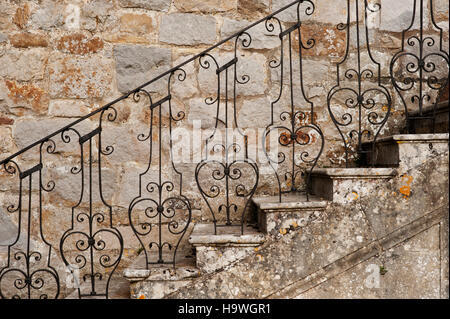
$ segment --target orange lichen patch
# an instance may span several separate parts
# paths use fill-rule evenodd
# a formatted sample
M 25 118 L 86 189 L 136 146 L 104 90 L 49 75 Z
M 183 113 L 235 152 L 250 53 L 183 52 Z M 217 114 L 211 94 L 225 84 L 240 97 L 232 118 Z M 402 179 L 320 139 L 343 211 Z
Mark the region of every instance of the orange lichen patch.
M 295 228 L 299 227 L 299 224 L 298 226 L 297 222 L 294 221 L 291 225 L 291 226 Z
M 61 37 L 57 42 L 56 46 L 58 50 L 69 53 L 82 55 L 90 53 L 95 53 L 103 48 L 103 42 L 100 38 L 96 37 L 91 39 L 87 39 L 85 35 L 78 33 L 77 34 L 73 34 Z
M 141 295 L 137 298 L 140 299 L 146 299 L 145 295 Z
M 411 190 L 410 186 L 405 186 L 407 185 L 400 187 L 399 192 L 404 195 L 406 196 L 410 196 L 410 192 Z
M 23 8 L 19 8 L 17 9 L 15 14 L 13 17 L 12 22 L 18 26 L 19 28 L 23 29 L 28 21 L 28 20 L 30 16 L 30 11 L 27 3 L 26 2 Z
M 287 229 L 282 228 L 279 230 L 280 234 L 285 235 L 287 233 Z
M 14 124 L 14 119 L 13 119 L 3 116 L 0 113 L 0 125 L 10 125 Z
M 42 89 L 31 84 L 25 84 L 21 86 L 14 81 L 5 80 L 5 83 L 9 91 L 8 94 L 9 98 L 16 104 L 24 103 L 31 106 L 36 111 L 41 112 L 46 110 L 48 106 L 49 100 L 48 94 Z
M 14 47 L 20 48 L 37 47 L 47 47 L 48 43 L 46 39 L 43 35 L 30 33 L 28 32 L 22 32 L 20 33 L 16 33 L 12 35 L 8 36 L 11 43 Z
M 405 185 L 404 185 L 399 188 L 399 192 L 404 195 L 405 198 L 410 196 L 411 192 L 411 189 L 410 184 L 412 183 L 413 179 L 413 177 L 408 175 L 403 175 L 402 177 L 402 181 L 403 181 L 407 184 Z
M 262 255 L 258 254 L 256 255 L 260 262 L 261 261 L 264 259 Z

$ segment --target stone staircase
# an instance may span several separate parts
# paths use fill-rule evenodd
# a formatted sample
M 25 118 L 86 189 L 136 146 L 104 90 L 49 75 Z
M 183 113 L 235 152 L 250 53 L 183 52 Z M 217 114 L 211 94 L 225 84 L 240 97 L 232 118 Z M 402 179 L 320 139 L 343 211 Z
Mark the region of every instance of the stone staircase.
M 377 142 L 375 156 L 368 158 L 368 164 L 374 164 L 374 168 L 317 168 L 312 173 L 312 195 L 307 202 L 305 195 L 291 194 L 278 201 L 278 197 L 257 197 L 252 200 L 253 227 L 248 226 L 242 236 L 239 228 L 223 228 L 214 236 L 213 224 L 196 224 L 188 240 L 195 249 L 195 258 L 174 268 L 157 266 L 146 270 L 135 266 L 145 264 L 139 260 L 123 273 L 130 283 L 131 298 L 365 298 L 448 298 L 448 169 L 449 133 L 396 135 L 381 139 Z M 370 269 L 379 281 L 370 285 Z

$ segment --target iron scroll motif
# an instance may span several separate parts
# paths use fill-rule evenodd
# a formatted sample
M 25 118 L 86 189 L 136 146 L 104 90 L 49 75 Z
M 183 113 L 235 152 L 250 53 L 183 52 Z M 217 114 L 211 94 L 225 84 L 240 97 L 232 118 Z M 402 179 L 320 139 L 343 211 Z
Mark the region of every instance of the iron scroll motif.
M 102 188 L 102 155 L 106 156 L 112 154 L 114 150 L 113 146 L 102 147 L 102 122 L 105 115 L 107 120 L 112 122 L 116 119 L 117 111 L 111 106 L 100 113 L 99 126 L 88 134 L 82 135 L 74 128 L 69 128 L 61 132 L 61 138 L 64 143 L 70 143 L 74 134 L 77 138 L 80 150 L 80 167 L 74 167 L 69 171 L 73 174 L 80 175 L 81 191 L 78 203 L 72 207 L 71 227 L 65 231 L 60 240 L 60 253 L 63 261 L 73 274 L 76 269 L 82 276 L 82 281 L 90 283 L 84 288 L 81 284 L 77 289 L 79 298 L 94 296 L 108 298 L 111 278 L 115 271 L 121 259 L 123 251 L 123 239 L 121 233 L 112 225 L 112 206 L 108 204 L 104 198 Z M 97 137 L 98 148 L 97 153 L 97 164 L 98 190 L 94 186 L 94 152 L 93 141 Z M 98 191 L 101 201 L 105 208 L 104 212 L 93 204 L 94 191 Z M 88 195 L 85 199 L 86 187 Z M 85 152 L 89 155 L 85 159 Z M 109 248 L 110 252 L 105 251 Z M 86 200 L 87 204 L 83 205 Z
M 185 116 L 184 112 L 174 113 L 171 102 L 171 84 L 173 77 L 181 82 L 185 80 L 186 74 L 184 70 L 180 68 L 171 73 L 168 80 L 167 96 L 154 103 L 150 93 L 143 89 L 133 94 L 134 101 L 139 102 L 142 95 L 148 99 L 150 113 L 149 134 L 141 134 L 137 137 L 139 141 L 149 143 L 150 152 L 147 169 L 139 175 L 139 194 L 132 201 L 129 206 L 128 213 L 130 225 L 143 248 L 147 267 L 152 264 L 172 264 L 175 268 L 178 247 L 189 226 L 192 214 L 189 200 L 182 192 L 182 173 L 178 171 L 173 161 L 172 146 L 172 122 L 181 121 Z M 162 159 L 164 155 L 163 148 L 162 106 L 167 104 L 169 111 L 169 145 L 172 168 L 178 179 L 170 180 L 168 176 L 162 176 L 167 167 L 163 167 Z M 150 172 L 157 172 L 157 181 L 144 182 Z M 150 167 L 156 161 L 156 167 Z M 152 142 L 155 136 L 157 143 Z M 155 238 L 151 237 L 156 232 Z M 153 124 L 156 119 L 157 125 Z M 153 232 L 154 227 L 157 231 Z
M 369 8 L 367 0 L 364 0 L 364 29 L 368 58 L 375 66 L 375 71 L 369 67 L 362 67 L 362 52 L 360 36 L 359 0 L 355 0 L 355 10 L 351 10 L 350 0 L 347 0 L 347 24 L 338 24 L 338 30 L 347 30 L 347 40 L 345 56 L 337 65 L 337 83 L 329 92 L 327 98 L 328 110 L 332 121 L 338 130 L 344 145 L 346 167 L 349 167 L 349 152 L 354 146 L 354 142 L 356 138 L 356 150 L 354 150 L 358 157 L 362 158 L 368 153 L 375 153 L 375 143 L 390 114 L 392 102 L 388 90 L 381 83 L 381 74 L 380 65 L 373 57 L 370 48 L 367 17 L 369 12 L 376 12 L 382 7 L 376 3 L 373 8 Z M 356 18 L 356 55 L 352 60 L 350 56 L 351 11 L 355 12 Z M 356 67 L 348 67 L 344 73 L 344 82 L 340 74 L 340 67 L 345 63 L 356 63 Z M 368 150 L 363 148 L 363 142 L 369 142 L 372 146 Z M 377 81 L 374 81 L 375 73 Z
M 437 106 L 440 97 L 449 81 L 449 55 L 443 48 L 443 30 L 436 23 L 434 19 L 433 8 L 433 0 L 429 1 L 429 15 L 431 19 L 431 25 L 438 30 L 439 36 L 438 42 L 433 36 L 424 34 L 425 15 L 424 12 L 427 1 L 421 0 L 420 1 L 414 0 L 413 8 L 413 12 L 410 25 L 402 33 L 402 49 L 394 55 L 390 64 L 390 75 L 393 86 L 399 95 L 405 110 L 406 122 L 406 129 L 408 133 L 413 133 L 411 125 L 411 120 L 424 119 L 431 121 L 432 125 L 432 134 L 435 130 L 435 125 Z M 417 4 L 419 4 L 419 29 L 406 39 L 406 35 L 411 34 L 417 15 Z M 430 112 L 425 112 L 426 103 L 432 106 Z M 442 73 L 443 68 L 447 72 Z M 439 68 L 436 66 L 447 66 Z
M 6 208 L 9 213 L 18 213 L 18 231 L 17 236 L 14 242 L 8 246 L 8 257 L 7 264 L 4 268 L 0 269 L 0 297 L 3 299 L 8 298 L 17 299 L 21 299 L 25 298 L 29 299 L 40 298 L 38 299 L 58 298 L 60 291 L 60 283 L 59 276 L 55 268 L 51 266 L 51 258 L 52 246 L 45 239 L 42 230 L 42 191 L 51 191 L 55 185 L 53 181 L 48 182 L 46 186 L 42 183 L 42 149 L 45 144 L 49 143 L 47 147 L 47 152 L 53 152 L 56 147 L 52 139 L 41 143 L 40 148 L 40 163 L 26 171 L 22 172 L 16 162 L 12 160 L 4 163 L 4 168 L 7 173 L 12 175 L 19 174 L 19 199 L 17 205 L 11 205 Z M 38 172 L 39 184 L 39 189 L 38 224 L 33 226 L 35 209 L 32 205 L 32 183 L 34 174 Z M 47 249 L 45 254 L 39 249 L 39 245 L 35 244 L 33 240 L 35 233 Z M 28 183 L 28 196 L 24 195 L 23 191 Z M 23 205 L 24 199 L 28 201 L 27 206 Z M 38 225 L 38 233 L 34 228 Z M 16 292 L 11 295 L 11 289 Z M 17 250 L 14 254 L 11 250 Z M 25 245 L 25 250 L 21 247 Z
M 269 66 L 280 71 L 280 88 L 278 97 L 271 104 L 271 123 L 266 127 L 263 137 L 263 150 L 276 176 L 279 190 L 278 195 L 280 203 L 283 194 L 293 192 L 305 192 L 307 200 L 309 200 L 310 188 L 310 179 L 311 173 L 323 151 L 324 143 L 324 137 L 320 128 L 315 122 L 314 104 L 306 96 L 303 83 L 303 61 L 302 52 L 314 47 L 315 43 L 314 39 L 309 39 L 305 42 L 302 40 L 300 10 L 304 5 L 304 13 L 309 16 L 313 14 L 315 7 L 311 1 L 302 1 L 297 4 L 297 22 L 289 28 L 283 31 L 282 25 L 278 17 L 271 17 L 266 20 L 265 25 L 267 31 L 273 32 L 277 29 L 274 25 L 278 25 L 280 42 L 280 59 L 270 61 Z M 289 104 L 286 111 L 284 105 L 280 105 L 279 120 L 276 120 L 275 106 L 282 104 L 280 100 L 283 94 L 284 76 L 284 43 L 287 37 L 288 46 L 288 70 Z M 294 32 L 298 32 L 298 52 L 294 52 L 298 54 L 298 67 L 300 90 L 303 102 L 294 98 L 294 75 L 293 37 Z M 284 149 L 276 154 L 276 158 L 267 151 L 267 140 L 271 133 L 277 133 L 278 144 Z M 282 164 L 286 162 L 286 155 L 287 151 L 290 158 L 289 168 L 284 174 L 284 181 L 289 184 L 287 190 L 283 190 L 279 171 Z M 304 177 L 304 186 L 298 186 L 298 176 Z M 318 144 L 318 150 L 311 153 L 311 147 Z M 309 112 L 299 107 L 302 103 L 309 108 Z
M 236 112 L 236 105 L 237 85 L 245 85 L 251 78 L 247 75 L 238 75 L 237 68 L 238 61 L 237 50 L 239 42 L 245 48 L 249 47 L 252 41 L 251 35 L 244 31 L 237 35 L 234 41 L 234 58 L 220 66 L 216 59 L 208 52 L 199 58 L 199 65 L 206 70 L 210 69 L 214 63 L 217 82 L 217 93 L 216 98 L 209 97 L 204 101 L 208 106 L 216 104 L 216 117 L 215 124 L 212 134 L 205 140 L 205 155 L 195 168 L 195 178 L 199 191 L 207 205 L 213 220 L 215 235 L 218 227 L 234 226 L 233 220 L 237 219 L 243 235 L 245 220 L 250 201 L 257 187 L 259 178 L 259 170 L 255 161 L 248 157 L 248 138 L 238 127 Z M 222 123 L 225 131 L 225 141 L 214 142 L 218 129 L 219 123 Z M 233 72 L 232 85 L 232 97 L 229 96 L 229 74 Z M 233 140 L 230 133 L 234 128 L 238 131 L 237 142 Z M 221 82 L 224 78 L 224 96 L 222 102 L 221 91 Z M 209 157 L 210 152 L 214 153 L 214 158 Z

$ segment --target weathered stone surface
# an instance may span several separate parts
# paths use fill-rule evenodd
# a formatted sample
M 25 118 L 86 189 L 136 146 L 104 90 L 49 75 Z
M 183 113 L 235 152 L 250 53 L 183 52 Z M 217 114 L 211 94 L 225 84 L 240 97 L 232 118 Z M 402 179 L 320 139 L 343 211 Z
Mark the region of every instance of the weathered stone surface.
M 80 117 L 85 115 L 89 113 L 89 108 L 87 108 L 85 104 L 81 101 L 75 100 L 51 100 L 49 104 L 49 109 L 48 111 L 49 115 L 59 117 Z
M 22 33 L 18 33 L 14 34 L 9 37 L 10 43 L 15 47 L 21 48 L 36 47 L 47 47 L 48 43 L 46 38 L 44 35 L 32 33 L 24 32 Z
M 49 93 L 52 98 L 74 98 L 103 97 L 110 87 L 110 78 L 111 62 L 107 60 L 96 57 L 87 58 L 77 57 L 65 57 L 56 55 L 51 57 L 49 63 L 49 74 L 50 84 Z
M 239 55 L 236 66 L 237 72 L 237 79 L 243 84 L 237 83 L 236 86 L 236 92 L 237 96 L 251 96 L 264 94 L 268 86 L 267 73 L 266 65 L 267 61 L 266 57 L 263 54 L 246 52 Z M 215 64 L 210 59 L 204 58 L 212 65 L 207 69 L 200 68 L 198 76 L 199 87 L 202 92 L 213 95 L 214 99 L 217 94 L 217 77 Z M 226 64 L 234 58 L 234 55 L 230 53 L 225 53 L 214 57 L 219 65 L 219 67 Z M 231 98 L 233 91 L 233 78 L 234 66 L 231 66 L 228 71 L 228 97 Z M 221 98 L 224 98 L 225 94 L 225 73 L 221 72 Z
M 253 15 L 256 13 L 268 13 L 270 4 L 269 0 L 238 0 L 237 6 L 238 8 L 238 12 L 241 12 L 245 14 L 249 14 Z
M 46 111 L 48 107 L 49 99 L 48 93 L 42 88 L 38 86 L 31 84 L 25 84 L 21 85 L 15 81 L 6 80 L 5 84 L 7 88 L 7 94 L 13 105 L 10 106 L 31 107 L 35 111 L 41 113 Z
M 9 52 L 3 55 L 0 55 L 0 64 L 4 66 L 0 70 L 0 76 L 18 81 L 22 81 L 39 80 L 43 78 L 48 55 L 42 48 L 35 48 L 30 50 L 22 51 L 9 50 Z
M 439 226 L 436 225 L 398 246 L 392 248 L 387 251 L 384 263 L 374 257 L 355 267 L 328 280 L 322 284 L 295 297 L 299 299 L 334 298 L 342 299 L 353 298 L 373 298 L 426 299 L 433 299 L 440 298 L 440 275 Z M 414 282 L 414 285 L 404 284 L 407 282 Z M 370 279 L 378 278 L 378 282 Z M 382 266 L 384 271 L 379 271 Z
M 252 38 L 249 48 L 260 49 L 272 49 L 280 46 L 280 40 L 278 36 L 279 30 L 275 30 L 272 32 L 267 31 L 264 23 L 261 23 L 247 31 Z M 221 29 L 221 38 L 224 39 L 230 36 L 251 24 L 251 22 L 244 20 L 234 20 L 225 17 Z M 232 39 L 230 45 L 232 44 L 234 46 L 235 39 Z M 246 39 L 246 37 L 242 35 L 241 39 Z
M 0 33 L 0 43 L 2 43 L 7 42 L 8 38 L 9 37 L 5 34 L 1 32 Z
M 50 2 L 48 2 L 43 5 L 37 8 L 37 10 L 33 12 L 30 19 L 30 23 L 37 27 L 37 28 L 49 31 L 50 29 L 61 27 L 64 23 L 64 18 L 63 14 L 64 10 L 62 5 Z
M 0 141 L 0 151 L 2 154 L 6 154 L 12 150 L 12 146 L 11 129 L 7 127 L 4 127 L 5 123 L 0 126 L 0 136 L 2 136 L 2 138 Z M 6 120 L 11 121 L 11 119 L 6 118 Z
M 201 128 L 210 128 L 215 126 L 216 120 L 217 108 L 216 104 L 210 105 L 206 104 L 204 99 L 190 99 L 189 109 L 188 120 L 191 124 L 194 121 L 201 121 Z
M 85 15 L 92 18 L 96 18 L 96 17 L 101 21 L 99 22 L 104 22 L 106 18 L 111 12 L 114 6 L 112 1 L 106 0 L 91 0 L 84 5 L 82 10 L 84 15 Z
M 95 53 L 103 48 L 103 41 L 97 37 L 89 38 L 84 35 L 80 33 L 76 33 L 69 35 L 63 36 L 57 40 L 56 45 L 57 49 L 63 52 L 82 55 L 90 53 Z
M 14 124 L 14 119 L 7 117 L 3 115 L 0 115 L 0 125 L 10 125 Z
M 284 195 L 280 203 L 278 196 L 258 197 L 254 197 L 252 200 L 257 209 L 257 219 L 259 229 L 265 233 L 279 238 L 289 231 L 300 227 L 304 227 L 316 219 L 321 218 L 323 213 L 329 202 L 321 200 L 317 197 L 310 195 L 308 202 L 305 196 L 293 193 Z
M 23 29 L 26 25 L 30 16 L 30 11 L 29 7 L 27 3 L 25 3 L 23 7 L 21 7 L 17 8 L 12 20 L 14 24 L 16 24 L 19 28 Z
M 301 30 L 302 43 L 307 49 L 302 49 L 302 54 L 307 57 L 312 56 L 319 56 L 340 57 L 344 56 L 346 47 L 346 32 L 333 27 L 325 27 L 313 24 L 303 24 Z M 298 54 L 299 46 L 299 37 L 298 32 L 294 32 L 292 45 L 294 53 Z M 313 40 L 314 44 L 313 45 L 308 42 L 309 40 Z
M 270 102 L 267 97 L 262 97 L 249 100 L 245 100 L 238 114 L 237 120 L 239 127 L 246 128 L 265 128 L 270 122 Z
M 223 12 L 232 10 L 236 8 L 236 0 L 174 0 L 174 4 L 177 9 L 182 12 L 206 12 L 204 13 L 213 12 Z
M 151 33 L 153 29 L 153 25 L 152 18 L 147 15 L 143 14 L 125 14 L 120 17 L 120 31 L 141 35 Z
M 168 11 L 169 8 L 171 3 L 171 0 L 119 0 L 119 2 L 120 6 L 128 8 L 141 8 L 150 10 L 163 11 Z
M 173 94 L 184 102 L 184 99 L 189 98 L 193 96 L 198 92 L 197 83 L 197 72 L 195 68 L 194 61 L 183 66 L 182 69 L 186 74 L 186 78 L 182 81 L 177 80 L 176 76 L 173 77 L 174 79 L 172 83 L 171 90 Z M 182 56 L 175 60 L 173 64 L 177 65 L 183 62 L 192 57 L 192 55 L 187 56 Z M 177 74 L 183 74 L 183 78 L 185 74 L 181 71 L 178 71 Z
M 170 66 L 171 53 L 170 49 L 153 47 L 149 47 L 126 45 L 118 45 L 114 47 L 114 55 L 116 62 L 117 84 L 120 92 L 126 92 L 144 83 L 168 69 Z
M 408 0 L 401 0 L 392 2 L 388 0 L 382 0 L 381 5 L 382 11 L 380 23 L 380 30 L 395 32 L 400 32 L 409 27 L 411 23 L 413 15 L 413 2 Z M 420 2 L 417 3 L 415 21 L 413 25 L 412 29 L 417 29 L 419 25 L 420 17 L 419 19 Z M 424 13 L 424 24 L 426 25 L 429 21 L 428 17 L 429 15 L 428 10 L 425 4 Z
M 216 20 L 214 17 L 180 13 L 174 13 L 162 17 L 159 34 L 159 38 L 161 42 L 169 43 L 179 45 L 213 44 L 216 40 Z

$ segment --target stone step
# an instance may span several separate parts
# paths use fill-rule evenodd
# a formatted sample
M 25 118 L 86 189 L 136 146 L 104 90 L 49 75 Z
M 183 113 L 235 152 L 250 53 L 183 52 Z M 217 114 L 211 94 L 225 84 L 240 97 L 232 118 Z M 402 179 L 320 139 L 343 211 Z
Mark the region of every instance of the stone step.
M 244 231 L 242 235 L 240 226 L 217 227 L 217 234 L 214 234 L 214 224 L 196 224 L 189 238 L 189 243 L 195 247 L 196 253 L 196 266 L 204 273 L 210 273 L 223 268 L 245 257 L 254 252 L 257 247 L 263 244 L 266 239 L 265 235 L 254 228 L 249 226 L 244 227 Z
M 435 110 L 433 105 L 424 108 L 421 115 L 417 112 L 411 112 L 409 122 L 410 132 L 414 132 L 416 134 L 433 133 L 432 120 L 425 118 L 419 118 L 422 117 L 432 117 L 434 112 L 435 118 L 435 122 L 434 133 L 449 133 L 449 100 L 438 103 Z
M 146 267 L 146 259 L 145 255 L 141 253 L 131 266 L 124 270 L 123 277 L 129 282 L 129 295 L 131 299 L 160 299 L 178 289 L 187 285 L 192 280 L 200 275 L 200 271 L 195 265 L 195 260 L 192 258 L 177 258 L 175 268 L 172 264 L 166 265 L 151 264 Z
M 273 236 L 278 236 L 283 235 L 292 228 L 302 227 L 307 225 L 312 220 L 316 219 L 324 211 L 328 204 L 328 201 L 316 196 L 310 196 L 308 201 L 304 194 L 290 193 L 289 194 L 283 195 L 280 202 L 279 196 L 257 197 L 253 198 L 253 203 L 256 208 L 257 220 L 260 231 Z
M 110 281 L 108 292 L 108 299 L 130 299 L 130 286 L 129 281 L 122 277 L 118 275 L 114 275 Z M 106 283 L 105 279 L 100 281 L 96 281 L 95 286 L 95 290 L 98 295 L 94 295 L 82 296 L 81 299 L 107 299 L 104 295 L 106 290 Z M 92 291 L 90 282 L 81 282 L 80 288 L 81 294 L 88 294 Z M 79 299 L 79 293 L 77 288 L 72 293 L 68 295 L 65 299 Z
M 316 168 L 311 175 L 311 185 L 313 194 L 326 200 L 338 203 L 345 204 L 349 203 L 355 200 L 362 194 L 367 194 L 377 187 L 396 176 L 398 171 L 394 168 Z
M 418 165 L 439 154 L 448 151 L 449 133 L 441 133 L 439 134 L 411 134 L 395 135 L 378 139 L 375 145 L 375 150 L 374 154 L 368 153 L 368 164 L 378 167 L 398 167 L 402 170 Z M 364 147 L 368 147 L 367 143 Z

